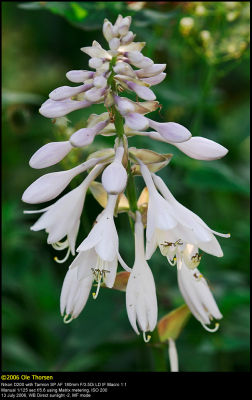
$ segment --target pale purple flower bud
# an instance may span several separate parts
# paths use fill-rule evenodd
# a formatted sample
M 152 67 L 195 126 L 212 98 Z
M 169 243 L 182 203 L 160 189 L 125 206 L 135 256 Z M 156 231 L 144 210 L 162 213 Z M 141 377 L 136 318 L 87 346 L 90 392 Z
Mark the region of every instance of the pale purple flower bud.
M 125 19 L 124 17 L 118 27 L 118 33 L 122 36 L 126 35 L 129 29 L 130 23 L 131 25 L 131 17 L 125 17 Z
M 127 51 L 129 52 L 125 52 L 125 57 L 127 57 L 130 62 L 130 63 L 135 64 L 133 63 L 138 63 L 144 59 L 144 55 L 139 51 Z
M 228 150 L 223 146 L 211 140 L 201 137 L 193 136 L 188 141 L 181 143 L 174 143 L 175 146 L 180 150 L 190 157 L 199 160 L 214 160 L 219 159 L 223 157 L 227 154 Z
M 77 83 L 83 82 L 88 79 L 92 78 L 95 72 L 94 71 L 82 70 L 72 70 L 66 73 L 66 78 L 72 82 Z
M 82 101 L 74 101 L 69 99 L 60 101 L 56 101 L 49 99 L 43 103 L 39 110 L 40 114 L 48 118 L 56 118 L 64 116 L 73 111 L 76 110 L 88 107 L 92 104 L 91 102 L 86 100 Z
M 50 99 L 54 100 L 55 101 L 59 101 L 67 99 L 78 94 L 86 91 L 93 87 L 93 84 L 85 84 L 80 86 L 74 87 L 64 86 L 57 88 L 50 93 L 49 95 Z
M 151 86 L 156 85 L 160 83 L 165 79 L 166 75 L 166 73 L 161 73 L 155 76 L 146 78 L 142 78 L 141 80 L 147 83 Z
M 97 88 L 93 87 L 93 88 L 87 91 L 85 95 L 85 98 L 89 101 L 93 103 L 98 102 L 100 101 L 102 97 L 105 93 L 106 92 L 106 88 Z
M 66 187 L 75 176 L 97 164 L 101 160 L 96 158 L 92 158 L 76 167 L 66 171 L 55 172 L 44 175 L 31 184 L 24 192 L 21 200 L 27 203 L 34 204 L 46 202 L 51 200 L 58 196 Z
M 127 173 L 121 162 L 124 152 L 124 148 L 122 147 L 118 147 L 116 151 L 115 158 L 113 162 L 107 167 L 105 169 L 102 175 L 102 184 L 107 193 L 112 195 L 119 194 L 123 192 L 126 186 L 127 182 Z
M 120 96 L 114 95 L 114 98 L 117 108 L 121 115 L 125 115 L 127 114 L 135 111 L 135 108 L 133 104 L 126 98 L 121 98 Z
M 150 58 L 142 56 L 144 55 L 138 51 L 128 51 L 130 52 L 126 52 L 125 55 L 128 59 L 130 63 L 139 68 L 147 68 L 151 67 L 154 63 L 153 62 Z
M 108 120 L 102 121 L 97 124 L 93 127 L 91 127 L 80 129 L 73 134 L 70 139 L 70 143 L 75 147 L 83 147 L 88 145 L 92 143 L 96 135 L 109 124 L 109 118 Z
M 93 85 L 97 88 L 105 88 L 107 85 L 107 80 L 104 76 L 100 75 L 101 76 L 96 76 L 93 80 Z
M 152 90 L 145 86 L 142 86 L 135 83 L 134 82 L 126 81 L 128 87 L 132 90 L 141 98 L 145 100 L 155 100 L 156 98 L 155 94 L 152 91 Z
M 43 146 L 37 151 L 34 154 L 31 158 L 29 162 L 29 165 L 33 168 L 37 169 L 49 167 L 53 165 L 54 165 L 60 161 L 71 151 L 72 147 L 69 141 L 64 141 L 60 142 L 52 142 L 47 144 Z
M 104 20 L 103 29 L 103 34 L 105 38 L 107 41 L 108 43 L 113 37 L 113 28 L 111 22 L 106 19 Z
M 134 130 L 144 130 L 148 128 L 149 126 L 148 118 L 147 118 L 140 114 L 136 113 L 130 113 L 124 116 L 125 120 L 126 123 L 128 127 Z
M 136 73 L 139 78 L 150 77 L 157 75 L 164 71 L 166 67 L 166 64 L 153 64 L 148 67 L 137 71 L 136 72 Z
M 124 45 L 128 44 L 132 42 L 134 40 L 135 36 L 133 33 L 134 32 L 129 31 L 126 35 L 122 37 L 121 42 Z
M 103 63 L 103 60 L 101 58 L 93 57 L 95 58 L 91 58 L 89 61 L 89 67 L 92 68 L 97 69 L 101 67 Z
M 191 136 L 191 134 L 189 130 L 183 126 L 177 123 L 172 122 L 162 123 L 157 122 L 150 119 L 148 119 L 149 123 L 149 126 L 154 129 L 163 137 L 167 140 L 172 143 L 178 143 L 187 141 Z
M 120 74 L 135 78 L 136 77 L 136 73 L 135 72 L 130 65 L 124 62 L 117 62 L 113 69 L 116 73 L 120 75 Z
M 109 46 L 112 51 L 116 51 L 119 48 L 120 44 L 120 39 L 118 38 L 112 38 L 109 42 Z

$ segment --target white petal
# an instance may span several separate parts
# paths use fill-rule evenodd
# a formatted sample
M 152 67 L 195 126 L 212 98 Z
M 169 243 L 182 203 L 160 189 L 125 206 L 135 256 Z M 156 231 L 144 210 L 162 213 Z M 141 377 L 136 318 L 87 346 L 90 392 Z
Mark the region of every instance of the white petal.
M 104 280 L 107 287 L 112 288 L 114 284 L 116 276 L 118 260 L 117 261 L 117 257 L 115 257 L 115 259 L 110 262 L 109 263 L 107 268 L 109 272 L 106 272 L 106 277 Z
M 94 71 L 82 70 L 72 70 L 66 73 L 66 77 L 72 82 L 77 83 L 83 82 L 88 79 L 92 78 L 94 74 Z
M 219 159 L 223 157 L 227 154 L 228 150 L 223 146 L 211 140 L 201 137 L 195 137 L 190 138 L 189 140 L 183 143 L 174 144 L 176 147 L 190 157 L 199 160 L 214 160 Z
M 72 147 L 69 141 L 64 141 L 62 142 L 52 142 L 47 144 L 43 146 L 36 152 L 34 154 L 31 158 L 29 162 L 29 165 L 33 168 L 37 169 L 44 168 L 54 165 L 60 161 L 71 151 Z
M 140 114 L 136 113 L 128 113 L 128 114 L 124 116 L 125 120 L 125 122 L 129 128 L 133 129 L 134 130 L 144 130 L 148 128 L 149 127 L 149 123 L 148 118 L 147 118 Z
M 187 141 L 191 136 L 191 134 L 189 130 L 183 126 L 179 124 L 173 122 L 161 123 L 148 119 L 149 121 L 149 125 L 158 132 L 159 132 L 161 136 L 165 138 L 168 141 L 174 144 L 175 143 Z
M 136 324 L 136 314 L 135 295 L 135 288 L 134 277 L 134 273 L 132 272 L 129 277 L 126 289 L 126 307 L 129 320 L 133 328 L 138 335 L 139 333 L 139 331 Z
M 56 101 L 49 99 L 45 102 L 44 102 L 39 110 L 40 114 L 48 118 L 56 118 L 64 116 L 73 111 L 76 110 L 90 106 L 92 103 L 86 100 L 82 101 L 64 100 L 60 101 Z

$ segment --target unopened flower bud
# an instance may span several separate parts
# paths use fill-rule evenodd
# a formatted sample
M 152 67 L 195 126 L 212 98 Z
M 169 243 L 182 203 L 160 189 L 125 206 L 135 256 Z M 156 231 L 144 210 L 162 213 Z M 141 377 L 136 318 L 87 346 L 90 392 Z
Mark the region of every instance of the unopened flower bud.
M 95 58 L 91 58 L 89 61 L 89 67 L 92 68 L 97 69 L 101 67 L 103 63 L 103 60 L 100 58 L 93 57 Z
M 125 169 L 122 164 L 122 159 L 124 152 L 124 148 L 122 147 L 118 147 L 116 151 L 115 158 L 113 162 L 105 169 L 102 175 L 102 184 L 104 188 L 108 194 L 113 194 L 113 195 L 122 193 L 124 190 L 126 186 L 127 182 L 127 173 Z
M 103 88 L 107 86 L 107 80 L 104 76 L 100 75 L 102 76 L 96 76 L 93 81 L 93 85 L 97 88 Z
M 88 79 L 92 78 L 94 74 L 94 71 L 80 70 L 72 70 L 66 73 L 66 77 L 72 82 L 77 83 L 83 82 Z
M 120 44 L 120 40 L 117 38 L 112 38 L 109 42 L 109 46 L 111 50 L 115 51 L 119 48 Z
M 106 19 L 104 20 L 103 29 L 103 34 L 105 38 L 108 42 L 113 38 L 113 31 L 111 22 L 110 22 Z

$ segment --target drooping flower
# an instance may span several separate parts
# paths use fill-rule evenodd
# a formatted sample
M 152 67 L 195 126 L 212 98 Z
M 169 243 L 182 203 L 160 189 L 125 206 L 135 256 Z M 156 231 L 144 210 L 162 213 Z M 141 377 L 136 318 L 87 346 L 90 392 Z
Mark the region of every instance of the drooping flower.
M 148 260 L 151 257 L 157 246 L 167 245 L 169 248 L 169 243 L 177 249 L 187 243 L 193 244 L 210 254 L 221 257 L 223 254 L 219 244 L 214 235 L 229 237 L 229 234 L 222 234 L 212 230 L 198 216 L 176 201 L 160 177 L 150 173 L 147 167 L 141 162 L 141 172 L 149 192 L 149 199 L 147 219 L 146 242 L 146 256 Z M 159 194 L 155 186 L 156 185 L 164 197 Z
M 177 271 L 178 283 L 180 291 L 192 313 L 197 320 L 203 325 L 206 330 L 213 332 L 217 330 L 219 326 L 219 323 L 215 323 L 215 328 L 209 328 L 207 325 L 211 324 L 212 320 L 214 319 L 218 320 L 222 318 L 222 314 L 221 314 L 212 294 L 210 290 L 206 280 L 197 268 L 193 269 L 189 269 L 185 263 L 184 258 L 178 255 L 177 267 Z
M 144 341 L 149 341 L 150 337 L 149 335 L 146 339 L 146 332 L 154 330 L 157 322 L 157 304 L 155 284 L 151 270 L 145 259 L 144 248 L 144 236 L 143 225 L 141 221 L 141 215 L 137 210 L 136 214 L 135 231 L 135 261 L 128 282 L 126 290 L 126 304 L 128 316 L 131 324 L 136 333 L 139 334 L 139 330 L 136 323 L 143 332 Z

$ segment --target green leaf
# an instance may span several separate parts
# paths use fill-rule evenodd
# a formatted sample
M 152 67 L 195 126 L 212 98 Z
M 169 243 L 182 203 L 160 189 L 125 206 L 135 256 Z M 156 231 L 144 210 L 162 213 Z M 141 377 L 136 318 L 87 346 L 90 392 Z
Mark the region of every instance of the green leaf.
M 233 173 L 226 165 L 214 164 L 216 165 L 202 165 L 188 172 L 186 178 L 186 183 L 187 185 L 199 188 L 202 190 L 204 189 L 211 190 L 209 189 L 219 190 L 227 192 L 235 192 L 247 194 L 249 193 L 249 185 L 245 182 L 238 176 Z

